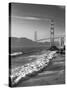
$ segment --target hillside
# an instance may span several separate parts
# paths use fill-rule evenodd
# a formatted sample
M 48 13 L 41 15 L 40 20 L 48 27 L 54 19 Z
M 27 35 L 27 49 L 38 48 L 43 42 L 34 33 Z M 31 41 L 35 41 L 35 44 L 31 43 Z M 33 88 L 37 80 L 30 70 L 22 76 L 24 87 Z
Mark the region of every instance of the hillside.
M 46 47 L 44 48 L 49 47 L 49 42 L 41 43 L 36 42 L 26 38 L 19 38 L 13 37 L 9 37 L 9 39 L 11 43 L 10 46 L 11 44 L 11 52 L 18 51 L 19 50 L 20 52 L 20 50 L 25 48 L 26 49 L 33 48 L 44 47 Z
M 33 46 L 31 47 L 35 46 L 38 46 L 39 44 L 29 39 L 25 38 L 16 38 L 12 37 L 11 40 L 11 45 L 12 49 L 14 47 L 28 47 Z
M 10 43 L 11 53 L 14 52 L 20 52 L 24 51 L 22 52 L 35 51 L 36 49 L 36 51 L 40 50 L 47 49 L 50 47 L 50 42 L 36 42 L 26 38 L 19 38 L 13 37 L 9 37 L 9 38 Z M 57 41 L 56 40 L 55 44 L 57 47 L 59 45 Z

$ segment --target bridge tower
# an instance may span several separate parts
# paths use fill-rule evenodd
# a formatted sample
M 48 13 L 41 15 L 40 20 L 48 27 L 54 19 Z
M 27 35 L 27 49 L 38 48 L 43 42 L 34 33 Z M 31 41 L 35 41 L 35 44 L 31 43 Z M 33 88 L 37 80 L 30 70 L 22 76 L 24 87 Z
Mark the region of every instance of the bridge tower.
M 54 46 L 54 20 L 51 20 L 51 24 L 50 33 L 50 46 Z
M 37 31 L 35 31 L 34 36 L 35 41 L 37 41 Z

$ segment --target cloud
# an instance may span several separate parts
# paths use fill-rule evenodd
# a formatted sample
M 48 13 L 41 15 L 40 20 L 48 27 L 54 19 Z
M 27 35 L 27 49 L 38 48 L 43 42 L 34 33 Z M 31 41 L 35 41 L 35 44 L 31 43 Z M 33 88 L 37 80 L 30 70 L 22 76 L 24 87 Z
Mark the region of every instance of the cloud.
M 36 17 L 27 17 L 15 16 L 10 16 L 13 18 L 23 19 L 28 20 L 42 20 L 40 18 Z
M 27 20 L 39 20 L 50 21 L 52 19 L 48 17 L 29 17 L 17 16 L 11 16 L 11 18 L 14 18 Z

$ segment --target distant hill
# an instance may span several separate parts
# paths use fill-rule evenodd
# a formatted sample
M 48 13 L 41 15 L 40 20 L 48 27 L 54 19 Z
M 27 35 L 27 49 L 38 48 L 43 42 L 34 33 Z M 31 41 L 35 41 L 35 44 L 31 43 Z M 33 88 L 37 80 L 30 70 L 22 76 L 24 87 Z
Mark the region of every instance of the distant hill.
M 11 48 L 20 47 L 38 47 L 43 45 L 47 46 L 45 45 L 49 45 L 49 42 L 42 43 L 36 42 L 26 38 L 19 38 L 11 37 L 9 38 L 11 42 Z
M 9 37 L 9 41 L 11 42 L 10 46 L 11 50 L 11 54 L 13 52 L 17 52 L 21 51 L 25 52 L 35 50 L 48 49 L 50 46 L 50 42 L 41 42 L 43 43 L 39 42 L 36 42 L 26 38 L 19 38 L 13 37 Z M 57 41 L 56 40 L 55 44 L 57 47 L 59 45 Z
M 49 45 L 49 42 L 46 42 L 42 43 L 36 42 L 26 38 L 19 38 L 13 37 L 9 37 L 9 39 L 11 43 L 11 53 L 13 51 L 20 50 L 26 48 L 32 48 L 43 47 L 47 48 L 45 47 L 49 47 L 50 43 Z

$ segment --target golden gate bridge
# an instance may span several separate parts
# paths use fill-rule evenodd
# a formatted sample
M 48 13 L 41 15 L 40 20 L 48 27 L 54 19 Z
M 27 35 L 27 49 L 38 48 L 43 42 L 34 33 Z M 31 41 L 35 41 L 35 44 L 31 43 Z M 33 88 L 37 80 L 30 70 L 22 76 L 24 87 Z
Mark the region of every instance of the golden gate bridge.
M 65 43 L 65 35 L 61 35 L 57 36 L 53 35 L 55 34 L 54 31 L 54 20 L 49 18 L 50 19 L 45 19 L 49 21 L 50 20 L 51 27 L 50 28 L 50 37 L 49 38 L 45 38 L 39 39 L 37 37 L 37 31 L 35 31 L 35 35 L 34 36 L 36 42 L 40 42 L 45 41 L 43 42 L 48 41 L 50 42 L 50 46 L 55 46 L 55 41 L 58 41 L 59 45 L 59 48 L 63 48 L 63 47 Z M 44 18 L 43 20 L 45 20 Z

